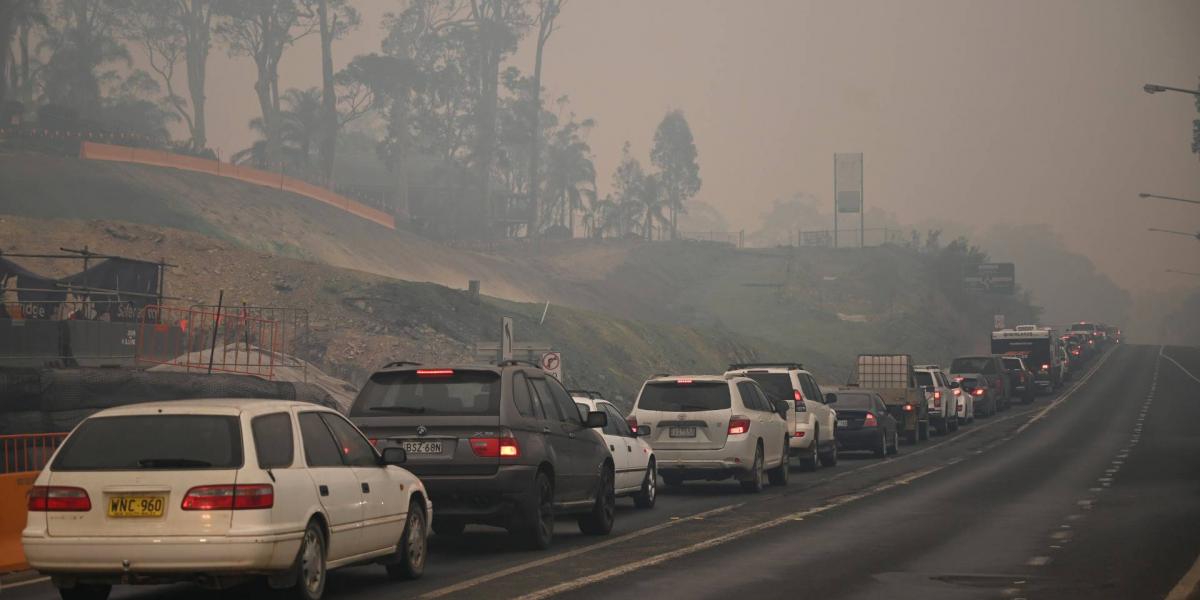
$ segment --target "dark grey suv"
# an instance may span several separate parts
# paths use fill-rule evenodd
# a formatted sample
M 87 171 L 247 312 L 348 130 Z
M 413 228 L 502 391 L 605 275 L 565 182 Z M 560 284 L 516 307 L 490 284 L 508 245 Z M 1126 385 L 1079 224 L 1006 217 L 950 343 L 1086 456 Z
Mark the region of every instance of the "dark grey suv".
M 583 417 L 562 385 L 535 366 L 511 361 L 493 365 L 422 366 L 411 363 L 393 363 L 374 373 L 358 395 L 350 411 L 351 420 L 381 449 L 399 445 L 408 453 L 405 467 L 423 480 L 433 505 L 433 530 L 440 535 L 458 535 L 470 523 L 503 527 L 530 547 L 544 549 L 551 543 L 556 514 L 577 514 L 581 532 L 603 536 L 611 531 L 615 509 L 613 460 L 596 429 L 607 425 L 606 413 L 592 412 Z

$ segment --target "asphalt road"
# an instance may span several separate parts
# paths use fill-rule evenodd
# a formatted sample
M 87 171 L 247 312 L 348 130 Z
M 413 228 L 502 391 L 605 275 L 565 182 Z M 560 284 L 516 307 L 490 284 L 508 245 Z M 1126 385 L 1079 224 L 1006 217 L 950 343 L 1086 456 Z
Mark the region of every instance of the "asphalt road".
M 814 473 L 792 472 L 791 485 L 754 496 L 740 493 L 736 483 L 689 484 L 680 490 L 664 490 L 654 510 L 640 510 L 621 500 L 615 531 L 608 537 L 583 537 L 570 520 L 559 521 L 555 546 L 544 553 L 511 550 L 503 532 L 472 528 L 460 539 L 433 539 L 426 576 L 418 582 L 390 583 L 378 567 L 354 568 L 332 573 L 326 597 L 338 599 L 379 598 L 716 597 L 924 598 L 1163 599 L 1192 568 L 1200 550 L 1200 393 L 1200 349 L 1150 347 L 1123 346 L 1087 365 L 1092 371 L 1063 392 L 962 428 L 959 432 L 903 449 L 897 458 L 844 455 L 839 466 Z M 117 589 L 114 598 L 197 598 L 213 596 L 192 586 Z M 6 598 L 57 598 L 47 582 L 3 590 Z

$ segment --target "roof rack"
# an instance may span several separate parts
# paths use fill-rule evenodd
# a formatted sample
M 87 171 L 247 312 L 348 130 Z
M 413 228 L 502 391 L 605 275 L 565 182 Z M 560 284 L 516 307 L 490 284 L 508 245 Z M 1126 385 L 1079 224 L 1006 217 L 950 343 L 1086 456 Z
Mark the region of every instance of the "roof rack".
M 592 400 L 603 399 L 603 396 L 600 392 L 592 390 L 577 389 L 568 390 L 568 393 L 574 395 L 584 396 Z
M 797 362 L 783 361 L 778 362 L 744 363 L 730 363 L 728 370 L 741 370 L 753 368 L 768 368 L 772 367 L 777 368 L 783 367 L 791 369 L 804 370 L 803 364 Z
M 507 366 L 525 366 L 537 368 L 541 369 L 540 365 L 530 361 L 515 359 L 508 359 L 495 362 L 496 366 L 502 367 Z
M 402 361 L 394 361 L 386 363 L 382 368 L 386 369 L 389 368 L 409 366 L 422 366 L 422 363 L 410 361 L 400 360 Z
M 669 373 L 656 373 L 650 376 L 653 379 L 660 378 L 669 377 L 672 375 Z

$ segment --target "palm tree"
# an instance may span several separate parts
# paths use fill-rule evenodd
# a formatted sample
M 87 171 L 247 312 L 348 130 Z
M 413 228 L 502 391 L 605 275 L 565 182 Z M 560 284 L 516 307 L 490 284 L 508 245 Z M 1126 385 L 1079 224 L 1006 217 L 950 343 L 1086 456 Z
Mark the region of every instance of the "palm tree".
M 646 176 L 643 180 L 636 198 L 636 206 L 640 215 L 642 232 L 646 240 L 652 240 L 655 221 L 664 224 L 669 222 L 663 211 L 668 207 L 668 200 L 660 177 L 657 173 Z
M 587 205 L 596 202 L 596 173 L 589 146 L 578 134 L 583 125 L 571 122 L 556 132 L 546 152 L 545 195 L 545 217 L 543 223 L 552 221 L 561 226 L 566 226 L 574 237 L 574 215 Z
M 307 174 L 311 171 L 314 146 L 322 124 L 322 92 L 319 88 L 314 87 L 303 90 L 292 88 L 287 90 L 281 98 L 282 108 L 280 112 L 279 134 L 284 163 L 289 171 L 296 173 Z M 261 117 L 255 117 L 249 123 L 250 128 L 260 135 L 261 139 L 255 142 L 251 147 L 235 153 L 231 159 L 234 163 L 251 162 L 260 167 L 265 167 L 265 146 L 259 146 L 266 139 L 266 130 Z

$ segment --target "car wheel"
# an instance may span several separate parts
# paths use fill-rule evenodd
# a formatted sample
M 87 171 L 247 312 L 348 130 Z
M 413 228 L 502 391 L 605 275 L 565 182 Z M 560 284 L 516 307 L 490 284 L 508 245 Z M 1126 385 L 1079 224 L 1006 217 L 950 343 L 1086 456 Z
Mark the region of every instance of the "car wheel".
M 752 467 L 747 479 L 739 482 L 743 490 L 750 493 L 758 493 L 762 491 L 764 487 L 763 478 L 764 473 L 763 462 L 763 451 L 760 443 L 757 448 Z
M 553 537 L 555 519 L 553 502 L 554 498 L 554 488 L 551 479 L 545 472 L 539 471 L 535 479 L 532 502 L 526 508 L 524 517 L 518 524 L 519 530 L 525 544 L 529 549 L 543 550 L 549 547 Z
M 899 455 L 899 437 L 898 432 L 894 431 L 892 437 L 892 442 L 890 454 L 895 455 Z
M 881 430 L 880 433 L 880 437 L 877 445 L 873 452 L 876 457 L 884 457 L 888 452 L 887 440 L 885 431 Z
M 773 469 L 768 472 L 769 483 L 774 486 L 787 486 L 789 478 L 789 467 L 788 460 L 789 446 L 788 441 L 785 437 L 782 449 L 781 462 L 779 466 Z M 814 439 L 814 456 L 813 454 L 814 465 L 816 464 L 815 441 Z
M 323 595 L 327 577 L 326 556 L 324 545 L 325 541 L 323 533 L 317 522 L 311 520 L 307 526 L 302 539 L 302 543 L 296 559 L 296 563 L 293 567 L 297 575 L 293 589 L 294 595 L 303 600 L 319 600 Z
M 454 537 L 462 535 L 465 529 L 466 523 L 460 520 L 434 517 L 432 524 L 432 529 L 434 533 L 440 536 Z
M 112 585 L 100 585 L 78 584 L 70 588 L 59 588 L 59 593 L 62 600 L 106 600 L 111 593 Z
M 656 502 L 657 492 L 657 473 L 655 460 L 651 459 L 648 464 L 646 474 L 640 491 L 633 496 L 635 506 L 646 509 L 653 508 Z
M 928 441 L 930 438 L 930 423 L 927 421 L 923 423 L 918 422 L 918 427 L 919 439 L 922 441 Z
M 829 448 L 828 452 L 820 453 L 820 458 L 821 464 L 825 467 L 833 467 L 837 465 L 838 461 L 838 450 L 836 440 L 836 432 L 834 439 L 830 440 Z
M 391 580 L 410 580 L 419 578 L 423 573 L 427 552 L 427 542 L 426 517 L 424 508 L 417 500 L 413 500 L 410 504 L 404 530 L 398 543 L 395 558 L 395 562 L 386 566 L 387 574 Z
M 801 458 L 800 463 L 801 469 L 807 472 L 815 471 L 819 465 L 819 459 L 818 448 L 820 437 L 819 432 L 819 428 L 814 428 L 814 437 L 806 454 Z
M 591 511 L 578 519 L 579 528 L 584 534 L 593 535 L 606 535 L 610 533 L 613 526 L 615 514 L 615 503 L 614 474 L 612 469 L 606 465 L 602 467 L 598 491 Z

